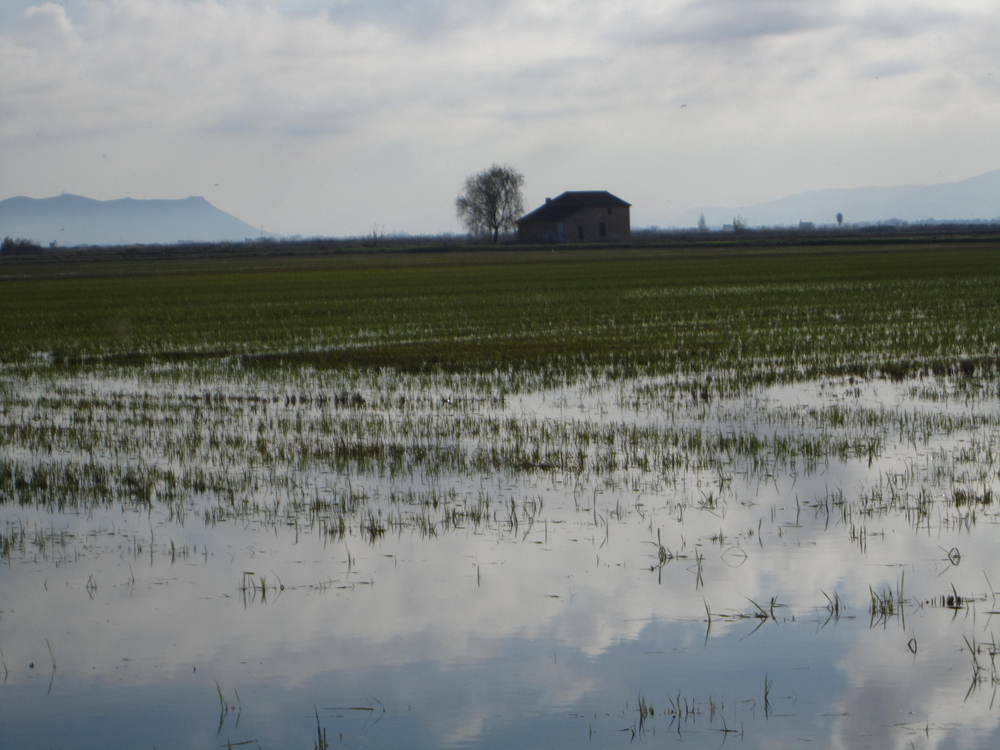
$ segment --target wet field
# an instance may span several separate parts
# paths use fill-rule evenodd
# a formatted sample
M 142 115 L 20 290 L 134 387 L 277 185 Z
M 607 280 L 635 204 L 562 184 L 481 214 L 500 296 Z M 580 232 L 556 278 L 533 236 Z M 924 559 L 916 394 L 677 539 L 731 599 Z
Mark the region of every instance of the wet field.
M 671 250 L 463 254 L 240 262 L 100 264 L 88 269 L 5 265 L 0 420 L 0 747 L 475 747 L 776 746 L 993 747 L 997 740 L 997 520 L 1000 509 L 1000 255 L 990 247 L 932 247 L 690 254 Z

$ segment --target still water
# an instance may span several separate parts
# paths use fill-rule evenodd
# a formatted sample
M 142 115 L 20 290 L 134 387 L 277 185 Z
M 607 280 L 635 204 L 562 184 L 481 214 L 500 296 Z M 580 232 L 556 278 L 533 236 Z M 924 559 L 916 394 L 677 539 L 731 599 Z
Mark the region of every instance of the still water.
M 138 505 L 125 496 L 62 505 L 51 491 L 8 483 L 0 510 L 0 530 L 7 542 L 0 573 L 0 748 L 380 748 L 779 747 L 988 748 L 1000 743 L 997 699 L 997 533 L 1000 457 L 997 398 L 943 380 L 900 384 L 835 381 L 757 390 L 750 395 L 704 403 L 658 394 L 656 383 L 580 387 L 476 400 L 440 391 L 403 415 L 370 387 L 356 403 L 273 398 L 220 408 L 203 404 L 182 419 L 189 386 L 112 379 L 28 384 L 4 406 L 3 421 L 46 426 L 50 447 L 31 434 L 0 450 L 8 468 L 27 473 L 33 465 L 118 461 L 144 468 L 203 465 L 254 475 L 235 502 L 214 487 L 184 488 L 179 499 Z M 269 450 L 360 410 L 388 429 L 406 460 L 365 464 L 348 473 L 291 455 L 268 460 L 227 438 L 262 429 Z M 541 445 L 535 461 L 486 470 L 437 468 L 419 458 L 447 443 L 470 457 L 559 425 L 596 435 L 609 427 L 617 442 Z M 66 432 L 101 413 L 98 444 L 87 456 Z M 635 427 L 666 437 L 671 469 L 647 461 L 656 446 L 628 432 Z M 558 451 L 578 451 L 578 470 L 555 465 Z M 489 420 L 492 432 L 454 427 Z M 245 382 L 214 387 L 238 396 Z M 132 404 L 114 418 L 109 402 Z M 197 449 L 166 449 L 178 438 Z M 149 406 L 138 419 L 134 398 Z

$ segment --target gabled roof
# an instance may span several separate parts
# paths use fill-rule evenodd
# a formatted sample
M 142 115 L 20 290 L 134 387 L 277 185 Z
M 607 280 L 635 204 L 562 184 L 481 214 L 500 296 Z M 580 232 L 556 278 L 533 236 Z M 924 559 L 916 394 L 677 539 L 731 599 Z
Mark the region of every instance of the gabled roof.
M 555 198 L 546 200 L 546 203 L 519 219 L 518 223 L 533 221 L 559 221 L 584 208 L 627 207 L 632 205 L 606 191 L 566 191 Z

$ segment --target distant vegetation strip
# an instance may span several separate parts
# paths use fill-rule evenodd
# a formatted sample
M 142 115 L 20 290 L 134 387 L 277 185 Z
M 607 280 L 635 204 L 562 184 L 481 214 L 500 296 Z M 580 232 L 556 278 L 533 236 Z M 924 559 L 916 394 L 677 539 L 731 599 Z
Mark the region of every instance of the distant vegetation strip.
M 92 263 L 83 274 L 79 263 L 6 265 L 0 269 L 0 362 L 15 368 L 144 368 L 158 364 L 241 369 L 262 373 L 307 367 L 332 370 L 386 368 L 406 372 L 488 373 L 498 371 L 554 383 L 584 375 L 613 378 L 665 374 L 715 378 L 715 389 L 842 374 L 900 376 L 1000 367 L 1000 242 L 973 244 L 931 242 L 904 247 L 766 247 L 744 252 L 694 252 L 681 248 L 405 253 Z
M 263 238 L 232 242 L 184 242 L 169 244 L 138 244 L 44 248 L 32 240 L 7 237 L 0 249 L 0 279 L 14 274 L 37 273 L 39 267 L 71 267 L 98 262 L 104 264 L 122 260 L 130 261 L 129 272 L 140 270 L 131 262 L 137 260 L 181 261 L 232 260 L 236 258 L 275 259 L 310 258 L 340 255 L 424 254 L 514 252 L 553 250 L 552 246 L 527 245 L 509 241 L 498 245 L 474 241 L 463 235 L 413 236 L 388 236 L 374 234 L 366 237 L 340 238 Z M 658 228 L 634 229 L 629 243 L 607 243 L 603 248 L 660 249 L 745 252 L 754 249 L 788 251 L 854 247 L 859 250 L 933 244 L 1000 244 L 1000 226 L 990 223 L 951 223 L 802 228 L 782 227 L 730 230 L 662 229 Z M 600 244 L 589 243 L 585 245 L 558 245 L 558 250 L 576 252 L 603 249 Z

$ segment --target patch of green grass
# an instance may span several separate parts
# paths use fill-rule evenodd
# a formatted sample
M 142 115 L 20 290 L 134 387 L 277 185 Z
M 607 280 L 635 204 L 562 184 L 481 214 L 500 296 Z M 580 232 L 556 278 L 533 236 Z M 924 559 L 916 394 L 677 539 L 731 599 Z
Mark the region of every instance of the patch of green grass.
M 201 274 L 190 260 L 174 275 L 163 273 L 163 262 L 135 261 L 130 275 L 98 275 L 0 281 L 0 362 L 73 369 L 103 367 L 123 369 L 193 365 L 265 372 L 391 368 L 401 372 L 500 373 L 552 382 L 589 373 L 618 378 L 681 372 L 714 374 L 704 393 L 721 387 L 849 374 L 904 378 L 920 373 L 995 371 L 1000 365 L 1000 298 L 995 292 L 1000 271 L 1000 248 L 930 245 L 889 251 L 828 248 L 826 252 L 787 249 L 741 254 L 648 249 L 587 251 L 408 254 L 311 258 L 307 264 L 281 258 L 249 269 L 215 260 Z M 91 264 L 89 274 L 100 274 L 102 264 Z

